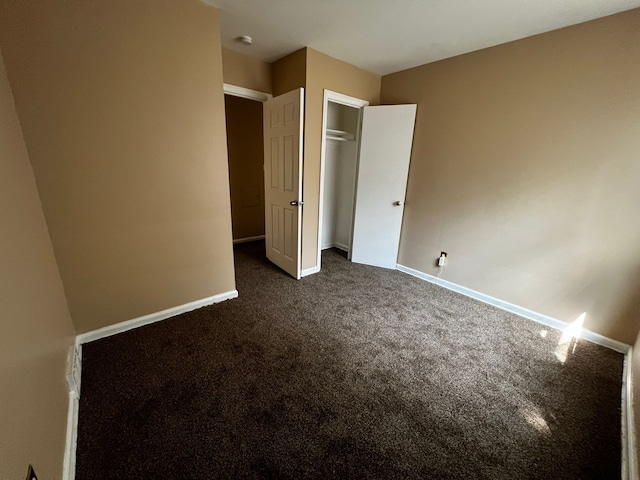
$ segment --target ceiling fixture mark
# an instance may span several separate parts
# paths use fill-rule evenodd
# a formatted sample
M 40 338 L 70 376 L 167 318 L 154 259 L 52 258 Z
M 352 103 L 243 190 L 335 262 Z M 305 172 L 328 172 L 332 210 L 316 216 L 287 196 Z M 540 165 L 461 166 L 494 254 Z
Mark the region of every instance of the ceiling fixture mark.
M 243 35 L 236 38 L 236 42 L 240 43 L 243 45 L 247 46 L 251 46 L 253 42 L 252 37 L 245 35 Z

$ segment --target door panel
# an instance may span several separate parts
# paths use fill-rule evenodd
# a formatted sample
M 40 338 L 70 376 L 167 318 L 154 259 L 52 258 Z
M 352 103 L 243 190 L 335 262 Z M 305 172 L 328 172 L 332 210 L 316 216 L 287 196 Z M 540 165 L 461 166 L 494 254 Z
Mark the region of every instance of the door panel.
M 387 106 L 364 107 L 358 173 L 352 245 L 352 261 L 387 268 L 396 268 L 408 172 L 416 113 L 416 105 L 391 105 Z
M 300 279 L 301 264 L 302 152 L 303 113 L 304 105 L 304 89 L 301 88 L 264 102 L 265 184 L 265 234 L 267 258 L 295 278 Z

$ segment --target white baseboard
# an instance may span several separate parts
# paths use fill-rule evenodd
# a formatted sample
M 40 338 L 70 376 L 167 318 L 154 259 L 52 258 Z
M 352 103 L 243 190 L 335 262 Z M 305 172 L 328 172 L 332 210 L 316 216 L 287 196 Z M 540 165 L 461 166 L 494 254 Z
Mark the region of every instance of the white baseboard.
M 441 279 L 429 274 L 398 264 L 397 267 L 398 270 L 416 277 L 478 300 L 553 328 L 563 330 L 569 326 L 567 322 L 548 316 L 490 296 L 448 281 Z M 580 337 L 595 343 L 609 348 L 620 353 L 627 354 L 631 347 L 627 344 L 604 336 L 586 329 L 582 329 Z
M 337 248 L 343 251 L 348 252 L 350 248 L 346 245 L 339 243 L 331 243 L 329 244 L 323 245 L 320 250 L 325 250 L 331 248 Z
M 67 379 L 69 387 L 69 398 L 65 450 L 63 466 L 63 480 L 75 480 L 76 450 L 77 452 L 77 436 L 79 409 L 79 404 L 81 373 L 81 367 L 82 349 L 81 345 L 75 345 L 71 349 L 68 361 L 67 370 Z
M 136 328 L 153 323 L 184 313 L 203 307 L 238 297 L 238 290 L 233 290 L 171 308 L 101 328 L 96 330 L 81 334 L 76 337 L 76 344 L 83 344 L 120 333 Z
M 585 329 L 581 329 L 580 337 L 599 345 L 609 348 L 625 355 L 624 364 L 622 395 L 622 480 L 634 480 L 638 478 L 638 468 L 636 450 L 636 436 L 633 407 L 632 370 L 632 346 Z M 560 320 L 516 305 L 490 296 L 417 270 L 398 264 L 396 269 L 421 279 L 518 315 L 555 329 L 564 330 L 570 325 Z
M 320 270 L 320 266 L 318 265 L 307 269 L 303 269 L 301 272 L 301 277 L 304 277 L 313 274 L 318 273 Z
M 238 244 L 256 241 L 265 239 L 265 235 L 257 235 L 259 236 L 254 236 L 237 239 L 233 239 L 233 244 Z
M 67 427 L 65 451 L 63 470 L 63 480 L 75 480 L 76 451 L 77 449 L 77 435 L 79 406 L 79 400 L 74 394 L 70 393 L 69 396 L 69 401 Z
M 633 480 L 638 478 L 638 463 L 636 447 L 637 433 L 635 427 L 633 403 L 633 388 L 632 381 L 633 359 L 633 350 L 631 347 L 625 357 L 623 377 L 622 402 L 622 480 Z
M 238 297 L 237 289 L 226 292 L 154 313 L 105 327 L 76 336 L 74 353 L 72 352 L 67 370 L 67 378 L 70 388 L 65 453 L 63 468 L 63 480 L 75 480 L 75 471 L 80 388 L 81 372 L 82 344 L 103 338 L 156 322 L 209 305 Z

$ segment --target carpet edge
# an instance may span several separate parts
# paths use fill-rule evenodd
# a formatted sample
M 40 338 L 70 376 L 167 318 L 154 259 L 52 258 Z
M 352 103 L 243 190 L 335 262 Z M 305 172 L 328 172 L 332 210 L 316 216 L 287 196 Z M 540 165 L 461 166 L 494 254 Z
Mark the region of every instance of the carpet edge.
M 100 328 L 95 330 L 80 334 L 76 336 L 76 345 L 87 343 L 143 326 L 170 318 L 171 317 L 220 302 L 238 297 L 238 290 L 232 290 L 194 301 L 153 313 Z

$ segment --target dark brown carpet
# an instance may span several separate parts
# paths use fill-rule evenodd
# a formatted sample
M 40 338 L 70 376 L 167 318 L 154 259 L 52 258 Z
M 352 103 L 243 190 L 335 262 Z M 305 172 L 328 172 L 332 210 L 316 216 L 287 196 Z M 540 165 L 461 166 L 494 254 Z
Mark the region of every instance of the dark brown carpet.
M 296 282 L 265 261 L 263 243 L 242 245 L 236 251 L 239 298 L 85 345 L 83 363 L 76 479 L 244 478 L 491 479 L 620 479 L 620 414 L 623 355 L 581 340 L 563 363 L 555 356 L 561 333 L 396 271 L 351 264 L 337 250 L 324 252 L 322 272 Z

